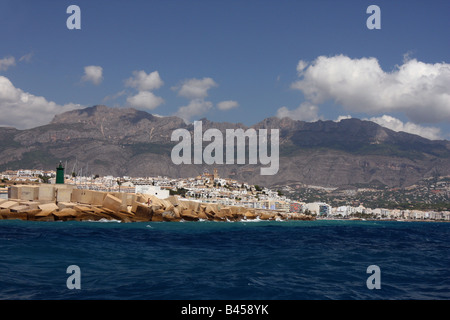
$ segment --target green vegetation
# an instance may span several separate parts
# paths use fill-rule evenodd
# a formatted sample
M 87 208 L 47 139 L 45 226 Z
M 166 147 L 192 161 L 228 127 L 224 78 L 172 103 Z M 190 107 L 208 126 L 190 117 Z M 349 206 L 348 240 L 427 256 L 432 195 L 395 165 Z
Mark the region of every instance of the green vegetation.
M 177 188 L 177 190 L 175 191 L 171 189 L 169 190 L 169 194 L 172 195 L 180 195 L 180 196 L 185 198 L 186 197 L 186 193 L 188 190 L 184 188 Z

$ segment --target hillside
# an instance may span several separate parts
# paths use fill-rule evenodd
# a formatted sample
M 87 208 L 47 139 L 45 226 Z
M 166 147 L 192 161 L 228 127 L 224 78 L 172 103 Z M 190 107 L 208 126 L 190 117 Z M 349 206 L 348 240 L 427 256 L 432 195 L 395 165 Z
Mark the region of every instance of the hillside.
M 432 141 L 419 136 L 402 132 L 395 132 L 372 122 L 355 119 L 347 119 L 339 122 L 329 121 L 306 122 L 283 118 L 268 118 L 252 126 L 256 129 L 280 129 L 280 169 L 275 176 L 263 176 L 259 174 L 261 165 L 248 165 L 227 164 L 210 166 L 204 165 L 173 165 L 170 156 L 174 143 L 169 140 L 174 129 L 184 128 L 193 132 L 193 125 L 187 125 L 179 117 L 161 117 L 133 109 L 110 108 L 105 106 L 94 106 L 85 109 L 66 112 L 55 116 L 52 122 L 46 125 L 26 130 L 19 130 L 12 128 L 0 128 L 0 170 L 25 168 L 54 169 L 60 160 L 68 163 L 68 170 L 82 167 L 91 175 L 192 177 L 202 173 L 206 167 L 211 173 L 215 166 L 221 176 L 267 186 L 294 183 L 325 186 L 367 185 L 408 186 L 437 172 L 443 175 L 450 175 L 450 141 Z M 203 129 L 216 128 L 220 130 L 241 128 L 245 130 L 249 128 L 241 124 L 218 123 L 202 119 Z

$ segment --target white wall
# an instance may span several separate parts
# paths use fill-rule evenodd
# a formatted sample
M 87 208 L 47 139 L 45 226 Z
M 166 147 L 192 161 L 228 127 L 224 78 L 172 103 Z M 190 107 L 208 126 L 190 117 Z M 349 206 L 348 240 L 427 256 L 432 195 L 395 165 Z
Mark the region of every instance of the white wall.
M 164 199 L 169 197 L 169 190 L 162 190 L 159 186 L 147 185 L 136 185 L 135 188 L 135 193 L 139 193 L 153 195 L 159 198 L 160 199 Z

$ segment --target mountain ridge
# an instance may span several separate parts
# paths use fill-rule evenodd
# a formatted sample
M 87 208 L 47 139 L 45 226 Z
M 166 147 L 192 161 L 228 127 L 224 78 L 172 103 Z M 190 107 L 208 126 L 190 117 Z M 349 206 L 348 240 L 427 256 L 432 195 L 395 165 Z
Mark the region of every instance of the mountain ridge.
M 249 127 L 239 123 L 214 122 L 201 118 L 203 131 L 214 127 L 223 132 L 227 129 L 280 129 L 280 170 L 275 176 L 260 176 L 260 165 L 243 165 L 231 164 L 215 165 L 173 164 L 170 157 L 171 150 L 176 143 L 170 140 L 173 130 L 183 128 L 192 133 L 194 125 L 185 123 L 182 119 L 175 116 L 158 116 L 131 108 L 112 108 L 102 105 L 88 107 L 57 114 L 49 124 L 25 130 L 18 130 L 14 128 L 0 128 L 0 170 L 24 168 L 53 169 L 60 160 L 68 162 L 71 168 L 75 162 L 80 166 L 89 167 L 90 173 L 104 175 L 191 177 L 201 174 L 203 170 L 217 168 L 221 176 L 262 185 L 303 184 L 337 187 L 345 185 L 368 184 L 375 182 L 391 187 L 408 186 L 437 172 L 443 175 L 450 175 L 450 142 L 446 140 L 429 140 L 420 136 L 391 130 L 369 121 L 352 118 L 337 122 L 329 120 L 325 121 L 307 122 L 285 118 L 269 117 Z

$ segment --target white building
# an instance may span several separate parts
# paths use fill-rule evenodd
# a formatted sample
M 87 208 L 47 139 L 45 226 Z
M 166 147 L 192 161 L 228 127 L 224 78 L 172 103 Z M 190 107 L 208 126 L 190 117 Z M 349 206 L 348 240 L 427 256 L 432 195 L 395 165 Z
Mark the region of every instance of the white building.
M 139 193 L 151 195 L 158 197 L 160 199 L 164 199 L 169 197 L 170 195 L 169 190 L 162 190 L 159 186 L 147 185 L 136 185 L 135 188 L 135 193 Z
M 309 203 L 305 204 L 304 208 L 310 211 L 310 212 L 319 216 L 328 216 L 331 212 L 331 208 L 328 204 L 320 202 L 316 202 L 312 203 Z

